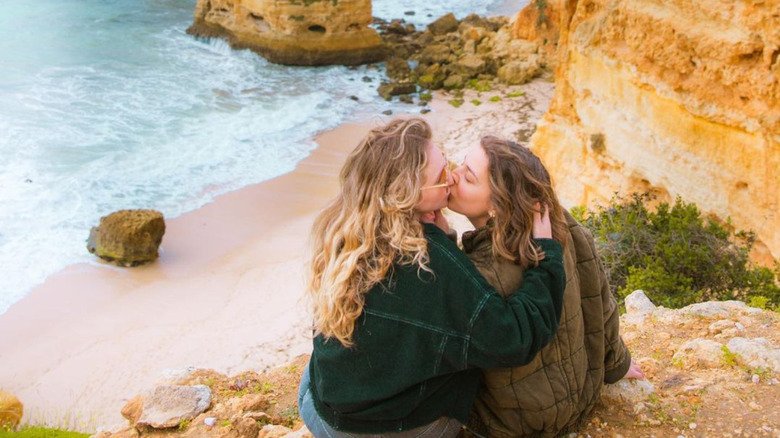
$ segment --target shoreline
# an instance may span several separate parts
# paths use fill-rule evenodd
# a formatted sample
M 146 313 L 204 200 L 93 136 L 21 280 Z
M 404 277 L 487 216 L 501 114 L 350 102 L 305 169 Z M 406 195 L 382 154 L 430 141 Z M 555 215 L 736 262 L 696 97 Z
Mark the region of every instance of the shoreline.
M 221 196 L 201 208 L 166 221 L 167 228 L 160 257 L 155 263 L 130 269 L 117 268 L 102 261 L 73 265 L 50 277 L 0 317 L 0 332 L 13 335 L 0 337 L 0 387 L 18 396 L 26 408 L 23 424 L 36 424 L 82 431 L 111 430 L 125 425 L 119 410 L 134 395 L 186 367 L 211 368 L 228 375 L 247 370 L 262 371 L 311 350 L 309 319 L 302 303 L 304 253 L 314 215 L 338 192 L 337 175 L 346 156 L 370 128 L 396 117 L 418 116 L 398 113 L 391 116 L 366 115 L 362 121 L 346 123 L 316 136 L 317 146 L 292 172 Z M 446 93 L 437 92 L 430 106 L 434 111 L 422 116 L 432 125 L 435 142 L 441 144 L 451 159 L 459 162 L 466 148 L 476 144 L 484 133 L 508 137 L 533 125 L 547 109 L 554 85 L 547 79 L 537 79 L 526 85 L 500 88 L 492 92 L 467 91 L 461 108 L 450 107 Z M 493 95 L 505 95 L 523 89 L 525 96 L 488 102 Z M 469 227 L 448 214 L 459 232 Z M 469 102 L 477 97 L 485 103 L 478 106 Z

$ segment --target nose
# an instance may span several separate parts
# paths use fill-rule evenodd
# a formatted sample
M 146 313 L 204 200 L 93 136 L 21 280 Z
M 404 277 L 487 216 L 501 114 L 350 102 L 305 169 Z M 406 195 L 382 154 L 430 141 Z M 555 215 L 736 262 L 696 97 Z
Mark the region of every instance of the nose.
M 460 176 L 458 172 L 460 168 L 456 168 L 450 171 L 450 178 L 449 183 L 450 181 L 450 186 L 458 184 Z
M 448 173 L 447 178 L 448 187 L 453 185 L 456 184 L 456 180 L 455 179 L 456 177 L 454 171 L 450 170 Z

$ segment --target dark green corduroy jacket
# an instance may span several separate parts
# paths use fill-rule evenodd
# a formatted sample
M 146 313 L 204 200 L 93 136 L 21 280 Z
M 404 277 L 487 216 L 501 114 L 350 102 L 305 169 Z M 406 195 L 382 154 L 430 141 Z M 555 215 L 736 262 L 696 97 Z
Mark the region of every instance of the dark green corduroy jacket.
M 553 437 L 575 431 L 582 419 L 589 413 L 597 400 L 604 382 L 614 383 L 625 375 L 630 365 L 631 355 L 620 337 L 618 306 L 610 291 L 606 276 L 597 254 L 591 233 L 566 212 L 569 234 L 564 253 L 564 265 L 567 275 L 562 318 L 559 329 L 552 342 L 542 349 L 530 363 L 520 367 L 485 370 L 485 382 L 476 400 L 470 426 L 479 434 L 493 438 L 526 437 Z M 507 297 L 523 283 L 523 269 L 509 260 L 494 258 L 492 253 L 491 224 L 467 234 L 463 237 L 464 250 L 491 284 Z
M 310 364 L 311 390 L 315 407 L 322 418 L 335 429 L 359 433 L 399 432 L 430 423 L 443 416 L 466 422 L 478 388 L 481 374 L 479 368 L 520 365 L 529 361 L 554 335 L 560 318 L 565 279 L 560 243 L 547 239 L 536 240 L 547 256 L 538 267 L 527 271 L 522 290 L 506 301 L 494 290 L 453 242 L 436 225 L 424 224 L 424 231 L 428 244 L 429 266 L 434 274 L 409 266 L 396 265 L 387 279 L 367 292 L 363 313 L 356 322 L 353 336 L 354 346 L 346 349 L 336 340 L 316 336 Z

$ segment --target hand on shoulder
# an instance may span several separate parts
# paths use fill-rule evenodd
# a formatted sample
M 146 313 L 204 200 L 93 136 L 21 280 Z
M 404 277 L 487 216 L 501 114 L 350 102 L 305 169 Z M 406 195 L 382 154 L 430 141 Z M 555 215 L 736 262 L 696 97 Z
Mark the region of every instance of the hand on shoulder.
M 442 214 L 441 210 L 436 210 L 434 211 L 420 214 L 420 221 L 424 223 L 430 223 L 435 225 L 441 229 L 448 234 L 450 233 L 450 228 L 449 224 Z
M 533 238 L 538 239 L 544 238 L 548 239 L 552 239 L 552 228 L 549 213 L 549 209 L 546 205 L 544 206 L 537 202 L 535 205 L 533 231 Z

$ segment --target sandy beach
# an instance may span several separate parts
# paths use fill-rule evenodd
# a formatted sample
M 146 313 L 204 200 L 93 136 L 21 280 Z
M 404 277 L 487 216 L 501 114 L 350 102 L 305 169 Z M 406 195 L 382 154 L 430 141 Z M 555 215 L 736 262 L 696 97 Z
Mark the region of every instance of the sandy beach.
M 346 124 L 316 137 L 318 147 L 289 174 L 224 195 L 200 209 L 166 221 L 167 226 L 160 259 L 152 265 L 123 270 L 97 260 L 91 264 L 73 265 L 53 276 L 0 317 L 0 387 L 18 396 L 25 406 L 23 422 L 90 432 L 121 427 L 126 423 L 119 410 L 135 394 L 189 367 L 208 368 L 231 375 L 246 370 L 260 371 L 311 350 L 309 319 L 302 299 L 304 262 L 309 230 L 316 213 L 338 192 L 337 174 L 346 155 L 369 129 L 394 117 L 371 114 L 358 123 Z M 527 134 L 546 110 L 554 89 L 550 79 L 538 79 L 528 84 L 489 92 L 467 91 L 464 105 L 457 109 L 447 103 L 448 97 L 440 92 L 430 105 L 433 111 L 424 116 L 432 125 L 436 139 L 453 161 L 460 161 L 464 151 L 486 133 L 509 138 Z M 469 227 L 467 222 L 450 215 L 459 232 Z M 526 93 L 518 97 L 507 96 L 520 90 Z M 492 96 L 502 97 L 500 101 L 490 102 Z M 471 103 L 477 97 L 483 104 Z

